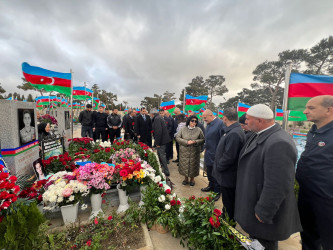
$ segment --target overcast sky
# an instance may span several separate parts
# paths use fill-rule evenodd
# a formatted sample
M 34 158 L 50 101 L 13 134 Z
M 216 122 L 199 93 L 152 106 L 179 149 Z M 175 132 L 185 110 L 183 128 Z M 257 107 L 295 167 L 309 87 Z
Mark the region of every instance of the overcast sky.
M 190 0 L 186 1 L 160 0 L 143 1 L 139 0 L 113 0 L 96 1 L 80 0 L 72 1 L 20 0 L 1 0 L 0 5 L 0 82 L 7 92 L 19 91 L 16 86 L 21 84 L 22 71 L 21 66 L 22 62 L 60 72 L 68 72 L 73 69 L 74 86 L 82 86 L 85 81 L 90 88 L 95 82 L 102 88 L 118 95 L 118 102 L 127 101 L 133 106 L 139 106 L 141 100 L 146 96 L 151 96 L 155 93 L 161 94 L 166 90 L 176 93 L 177 100 L 182 89 L 196 76 L 200 75 L 205 78 L 214 74 L 224 75 L 229 92 L 226 97 L 232 97 L 244 87 L 249 87 L 253 77 L 252 72 L 256 66 L 266 60 L 276 60 L 279 52 L 289 49 L 310 48 L 321 40 L 333 34 L 333 0 L 260 0 L 243 1 L 235 0 Z

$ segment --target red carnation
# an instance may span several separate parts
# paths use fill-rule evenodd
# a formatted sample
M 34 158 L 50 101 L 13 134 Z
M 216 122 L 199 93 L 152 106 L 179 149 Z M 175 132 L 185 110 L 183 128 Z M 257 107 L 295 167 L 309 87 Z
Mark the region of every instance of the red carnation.
M 217 216 L 219 216 L 223 213 L 218 209 L 214 209 L 214 214 Z
M 194 200 L 195 200 L 195 196 L 193 195 L 189 197 L 190 201 L 191 199 Z
M 121 169 L 119 173 L 121 177 L 127 176 L 128 175 L 128 171 L 126 169 L 122 169 L 122 171 Z
M 113 219 L 112 218 L 114 217 L 110 216 L 108 218 L 109 221 Z
M 86 243 L 87 246 L 91 246 L 91 240 L 88 240 Z
M 209 221 L 212 226 L 212 227 L 217 228 L 220 226 L 219 218 L 216 216 L 212 217 L 210 217 Z
M 163 187 L 163 184 L 161 183 L 160 182 L 159 187 Z
M 170 202 L 171 206 L 172 206 L 176 205 L 176 201 L 175 200 L 171 200 Z
M 178 199 L 177 201 L 177 205 L 181 205 L 181 203 Z
M 170 194 L 172 192 L 170 191 L 172 190 L 169 189 L 165 190 L 166 195 L 167 194 Z

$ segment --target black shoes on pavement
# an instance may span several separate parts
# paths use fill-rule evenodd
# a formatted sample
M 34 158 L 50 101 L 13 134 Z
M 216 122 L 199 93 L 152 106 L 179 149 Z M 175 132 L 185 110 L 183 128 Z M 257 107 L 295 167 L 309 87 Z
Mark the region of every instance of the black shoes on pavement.
M 201 189 L 202 192 L 209 192 L 214 190 L 209 186 L 206 187 Z
M 219 199 L 221 195 L 220 193 L 216 193 L 218 194 L 213 198 L 214 202 L 217 202 Z

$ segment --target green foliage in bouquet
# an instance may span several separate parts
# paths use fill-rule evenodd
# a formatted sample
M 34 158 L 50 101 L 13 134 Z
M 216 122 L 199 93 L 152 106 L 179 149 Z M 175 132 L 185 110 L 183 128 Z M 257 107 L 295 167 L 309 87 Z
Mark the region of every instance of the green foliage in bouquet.
M 24 199 L 18 199 L 10 208 L 10 213 L 6 216 L 0 224 L 0 249 L 31 249 L 37 236 L 37 234 L 39 227 L 45 220 L 43 216 L 38 209 L 35 202 L 28 202 Z
M 221 211 L 215 208 L 215 204 L 212 198 L 212 196 L 196 198 L 193 196 L 185 200 L 184 206 L 184 210 L 181 216 L 182 223 L 181 228 L 181 243 L 184 247 L 186 241 L 189 248 L 202 249 L 242 249 L 240 245 L 225 225 L 220 220 Z M 227 218 L 226 221 L 231 224 Z
M 99 145 L 94 143 L 92 138 L 85 137 L 83 138 L 79 138 L 69 139 L 70 143 L 68 149 L 69 154 L 72 155 L 81 151 L 85 149 L 86 150 L 91 150 L 98 149 L 99 147 Z

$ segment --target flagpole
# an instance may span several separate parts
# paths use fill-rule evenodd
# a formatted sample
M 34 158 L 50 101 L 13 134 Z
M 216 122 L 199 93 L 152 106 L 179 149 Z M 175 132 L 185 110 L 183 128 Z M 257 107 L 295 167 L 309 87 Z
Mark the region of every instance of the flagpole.
M 71 115 L 72 119 L 71 124 L 72 140 L 74 138 L 73 129 L 73 115 L 74 117 L 73 110 L 73 75 L 74 71 L 73 73 L 72 69 L 70 69 L 71 77 L 71 94 L 70 99 L 71 97 Z
M 186 98 L 185 100 L 186 96 L 186 88 L 184 88 L 184 92 L 183 105 L 183 112 L 185 115 L 185 108 Z
M 284 91 L 283 108 L 283 119 L 282 128 L 286 131 L 287 131 L 288 121 L 289 112 L 288 109 L 288 100 L 289 86 L 291 70 L 291 61 L 288 61 L 287 64 L 285 75 L 285 86 Z
M 87 83 L 86 85 L 86 82 L 84 82 L 85 92 L 85 96 L 87 94 L 86 87 Z M 85 107 L 87 103 L 87 98 L 85 98 Z

